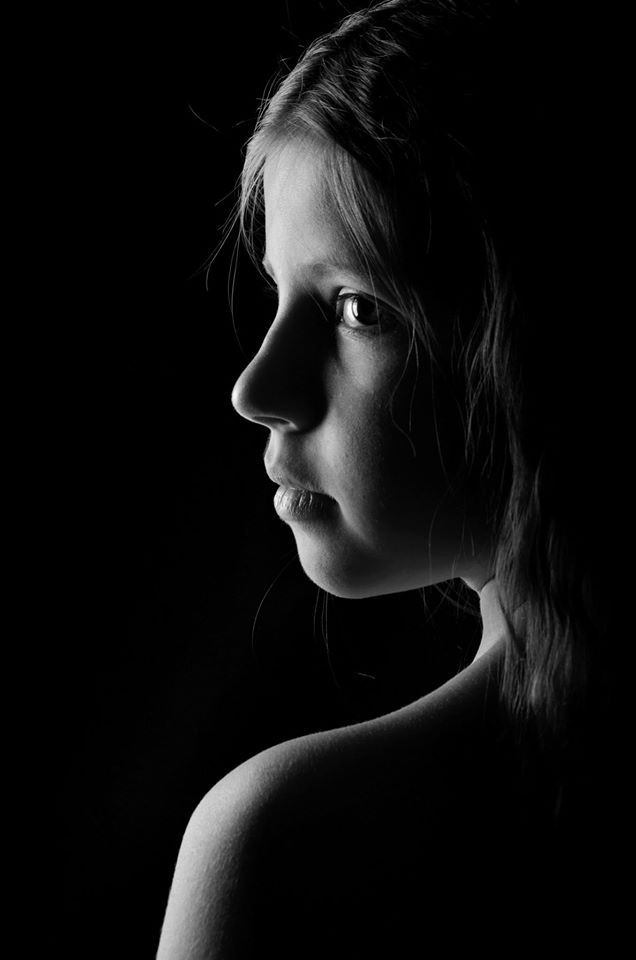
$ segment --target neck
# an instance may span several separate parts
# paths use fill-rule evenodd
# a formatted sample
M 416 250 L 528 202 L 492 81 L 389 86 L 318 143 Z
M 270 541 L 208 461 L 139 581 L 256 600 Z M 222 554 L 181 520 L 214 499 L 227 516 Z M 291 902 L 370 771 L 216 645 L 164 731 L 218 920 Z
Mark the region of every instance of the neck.
M 478 659 L 498 644 L 503 644 L 510 631 L 503 613 L 496 580 L 494 576 L 479 589 L 480 610 L 482 621 L 482 635 L 479 648 L 474 659 Z

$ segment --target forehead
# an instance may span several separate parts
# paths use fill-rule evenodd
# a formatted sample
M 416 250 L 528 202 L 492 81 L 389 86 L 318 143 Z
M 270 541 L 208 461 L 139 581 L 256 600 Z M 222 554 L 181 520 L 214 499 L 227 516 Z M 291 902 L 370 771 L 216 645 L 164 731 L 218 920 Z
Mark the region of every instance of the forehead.
M 336 204 L 329 187 L 327 147 L 313 138 L 286 143 L 268 156 L 264 166 L 263 182 L 265 211 L 267 254 L 269 259 L 293 256 L 293 260 L 356 261 L 346 240 Z

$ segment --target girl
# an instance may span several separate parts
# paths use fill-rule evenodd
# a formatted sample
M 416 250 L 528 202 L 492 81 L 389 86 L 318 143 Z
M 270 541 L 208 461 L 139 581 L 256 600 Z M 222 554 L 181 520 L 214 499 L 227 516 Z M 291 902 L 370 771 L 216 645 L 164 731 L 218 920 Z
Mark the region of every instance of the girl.
M 586 89 L 571 23 L 542 17 L 540 5 L 509 0 L 387 0 L 347 17 L 333 32 L 313 43 L 266 104 L 247 149 L 240 196 L 240 226 L 247 246 L 278 291 L 278 309 L 258 352 L 233 388 L 236 412 L 269 432 L 264 469 L 277 487 L 273 507 L 292 530 L 304 571 L 317 585 L 336 596 L 358 598 L 409 590 L 459 577 L 478 594 L 484 630 L 475 660 L 442 687 L 388 716 L 287 742 L 261 753 L 225 777 L 200 801 L 183 838 L 159 948 L 159 960 L 250 957 L 398 957 L 484 946 L 493 954 L 519 952 L 522 940 L 610 936 L 620 893 L 612 886 L 617 763 L 615 644 L 620 603 L 608 562 L 617 536 L 609 461 L 617 437 L 616 400 L 603 379 L 605 342 L 599 335 L 603 255 L 591 241 L 599 227 L 594 190 L 600 186 L 593 146 L 601 140 L 601 120 Z

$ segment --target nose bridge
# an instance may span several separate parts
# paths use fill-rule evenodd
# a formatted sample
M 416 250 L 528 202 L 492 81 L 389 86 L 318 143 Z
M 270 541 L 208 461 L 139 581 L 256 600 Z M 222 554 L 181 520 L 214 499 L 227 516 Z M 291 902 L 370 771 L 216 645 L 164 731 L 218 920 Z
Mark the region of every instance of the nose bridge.
M 300 430 L 308 429 L 320 418 L 322 403 L 320 383 L 321 352 L 317 343 L 308 334 L 307 326 L 290 309 L 278 314 L 267 333 L 258 352 L 239 377 L 232 391 L 232 403 L 237 412 L 247 419 L 268 426 Z

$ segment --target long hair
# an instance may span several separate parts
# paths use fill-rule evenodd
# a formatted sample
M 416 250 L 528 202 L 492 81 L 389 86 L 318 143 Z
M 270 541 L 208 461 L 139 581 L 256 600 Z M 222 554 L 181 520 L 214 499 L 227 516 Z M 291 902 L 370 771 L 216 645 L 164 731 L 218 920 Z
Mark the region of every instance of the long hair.
M 323 143 L 327 181 L 348 239 L 371 278 L 379 276 L 392 291 L 412 331 L 412 348 L 428 357 L 436 371 L 455 385 L 464 423 L 467 472 L 479 486 L 497 542 L 495 572 L 512 635 L 502 674 L 502 695 L 520 730 L 531 726 L 547 742 L 564 743 L 605 687 L 604 656 L 610 630 L 607 614 L 610 583 L 602 557 L 610 545 L 598 505 L 608 487 L 604 474 L 608 423 L 601 397 L 591 398 L 596 348 L 585 325 L 593 302 L 586 303 L 581 265 L 591 260 L 581 237 L 581 204 L 589 204 L 592 187 L 580 166 L 576 105 L 557 65 L 562 62 L 564 37 L 540 15 L 539 2 L 422 0 L 386 0 L 347 17 L 330 33 L 314 41 L 265 104 L 247 148 L 242 178 L 239 216 L 243 238 L 257 260 L 263 209 L 262 180 L 265 160 L 291 138 L 310 136 Z

